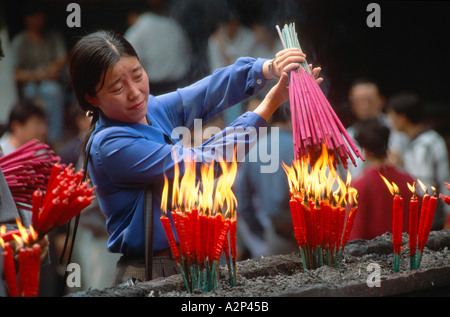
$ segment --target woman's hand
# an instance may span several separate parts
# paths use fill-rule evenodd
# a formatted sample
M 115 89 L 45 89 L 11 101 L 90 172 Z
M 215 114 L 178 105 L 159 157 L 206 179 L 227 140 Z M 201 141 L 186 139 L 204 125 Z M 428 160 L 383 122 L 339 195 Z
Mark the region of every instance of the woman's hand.
M 257 113 L 267 121 L 268 121 L 270 117 L 280 105 L 289 100 L 289 93 L 288 80 L 290 71 L 300 68 L 300 63 L 305 61 L 304 54 L 297 49 L 287 49 L 278 53 L 276 59 L 279 59 L 274 67 L 272 62 L 272 71 L 274 75 L 279 74 L 279 79 L 276 85 L 270 90 L 261 103 L 254 111 Z M 319 67 L 313 69 L 311 64 L 309 65 L 310 69 L 318 84 L 324 80 L 318 77 L 321 70 Z M 279 67 L 283 67 L 281 71 Z
M 285 49 L 277 53 L 274 59 L 266 61 L 263 66 L 263 74 L 266 79 L 271 79 L 275 78 L 280 77 L 284 69 L 289 65 L 293 63 L 297 63 L 298 64 L 306 62 L 306 56 L 303 52 L 296 48 L 288 48 L 290 49 Z M 316 79 L 316 81 L 319 85 L 323 80 L 323 78 L 318 78 L 321 68 L 317 67 L 313 69 L 310 63 L 309 66 L 313 75 Z

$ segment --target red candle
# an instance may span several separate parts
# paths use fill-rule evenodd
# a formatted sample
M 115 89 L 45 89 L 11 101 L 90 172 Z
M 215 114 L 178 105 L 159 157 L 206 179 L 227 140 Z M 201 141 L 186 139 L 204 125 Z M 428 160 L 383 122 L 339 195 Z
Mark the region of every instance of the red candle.
M 199 222 L 198 209 L 194 206 L 191 210 L 191 215 L 190 213 L 191 221 L 191 232 L 192 238 L 191 247 L 193 252 L 193 256 L 196 261 L 197 261 L 200 248 L 200 226 Z
M 188 260 L 189 256 L 189 248 L 187 244 L 186 237 L 185 226 L 184 228 L 183 218 L 181 212 L 173 211 L 172 212 L 172 218 L 174 221 L 175 226 L 178 237 L 179 238 L 181 255 Z
M 230 251 L 232 259 L 232 266 L 233 270 L 232 279 L 231 281 L 232 285 L 236 285 L 236 240 L 237 226 L 237 222 L 236 213 L 231 213 L 235 215 L 232 219 L 230 225 L 230 234 L 229 232 L 230 238 Z
M 293 221 L 294 231 L 295 236 L 298 244 L 300 248 L 303 248 L 304 246 L 305 241 L 303 233 L 300 213 L 301 213 L 300 203 L 293 197 L 292 197 L 289 203 L 290 205 L 291 216 Z
M 165 216 L 161 216 L 160 219 L 163 225 L 166 235 L 167 236 L 172 253 L 177 263 L 181 263 L 180 257 L 177 245 L 175 241 L 171 225 L 169 218 Z
M 428 205 L 430 200 L 430 195 L 426 193 L 425 194 L 424 196 L 423 196 L 421 208 L 419 225 L 418 234 L 418 249 L 422 251 L 424 246 L 425 246 L 424 238 L 425 224 L 427 216 Z
M 400 252 L 402 241 L 402 231 L 403 209 L 403 198 L 399 196 L 398 192 L 394 195 L 393 204 L 393 223 L 392 221 L 393 227 L 393 241 L 394 253 L 399 254 Z
M 337 238 L 338 224 L 339 206 L 333 206 L 332 209 L 331 217 L 330 234 L 330 249 L 331 255 L 335 250 L 336 242 Z
M 345 207 L 341 206 L 339 207 L 338 222 L 338 228 L 336 244 L 336 251 L 338 251 L 341 245 L 344 229 L 345 220 L 345 216 L 346 212 Z
M 353 227 L 354 221 L 358 208 L 359 207 L 356 206 L 352 207 L 348 215 L 342 242 L 342 250 L 344 249 L 348 241 L 351 231 Z
M 225 239 L 223 248 L 226 258 L 228 265 L 230 265 L 230 259 L 229 248 L 228 235 Z M 232 219 L 228 218 L 224 221 L 227 223 L 228 223 L 228 232 L 231 225 L 231 220 Z
M 3 264 L 4 274 L 8 289 L 8 293 L 10 297 L 18 297 L 18 291 L 16 271 L 14 259 L 11 247 L 9 243 L 2 243 L 3 249 L 2 255 L 3 257 Z
M 213 260 L 219 259 L 217 258 L 220 257 L 220 253 L 219 255 L 215 254 L 220 250 L 216 250 L 221 246 L 217 245 L 220 243 L 219 241 L 223 226 L 224 226 L 224 219 L 221 213 L 220 212 L 215 215 L 215 219 L 214 228 L 215 226 L 214 233 L 214 244 L 212 256 Z M 220 252 L 222 249 L 221 247 Z M 223 248 L 223 243 L 222 246 Z
M 428 238 L 431 228 L 434 216 L 438 201 L 438 198 L 436 194 L 432 196 L 431 195 L 429 202 L 426 214 L 426 216 L 424 228 L 423 235 L 420 248 L 420 252 L 423 252 L 423 248 L 424 248 Z
M 34 244 L 33 247 L 25 247 L 20 249 L 19 254 L 19 293 L 21 297 L 38 297 L 39 288 L 40 252 L 40 247 L 38 244 Z
M 201 213 L 199 218 L 200 226 L 200 235 L 201 235 L 199 251 L 198 258 L 198 264 L 199 262 L 202 267 L 205 260 L 206 252 L 207 239 L 208 225 L 208 217 L 203 213 Z
M 190 215 L 191 215 L 191 211 L 190 210 L 186 210 L 182 217 L 184 226 L 185 234 L 184 238 L 186 239 L 186 245 L 188 246 L 189 262 L 190 264 L 191 262 L 191 256 L 193 256 L 193 251 L 192 246 L 193 248 L 192 239 L 192 225 L 191 221 L 192 219 Z
M 219 218 L 220 223 L 219 227 L 220 227 L 220 230 L 216 244 L 214 254 L 214 261 L 218 261 L 222 252 L 225 241 L 227 237 L 228 232 L 230 223 L 224 221 L 223 217 L 222 216 L 220 220 Z M 219 229 L 219 228 L 216 227 L 216 229 Z
M 208 237 L 207 254 L 210 265 L 212 265 L 214 250 L 215 229 L 215 220 L 214 216 L 210 215 L 208 218 Z
M 230 243 L 231 255 L 234 262 L 236 261 L 236 242 L 237 224 L 237 220 L 238 219 L 234 218 L 231 220 L 230 229 Z
M 42 190 L 38 189 L 35 191 L 34 192 L 32 198 L 32 223 L 35 228 L 38 224 L 39 226 L 39 215 L 42 205 L 43 198 L 43 194 Z
M 416 253 L 417 240 L 418 220 L 418 208 L 419 208 L 417 196 L 414 192 L 412 198 L 411 196 L 410 205 L 409 226 L 409 240 L 410 256 L 413 257 Z
M 321 209 L 323 213 L 323 218 L 322 216 L 323 222 L 323 233 L 324 235 L 325 247 L 330 247 L 330 227 L 331 221 L 332 209 L 328 201 L 321 201 L 320 203 L 321 205 Z
M 445 196 L 445 195 L 441 193 L 439 196 L 444 202 L 445 203 L 448 205 L 450 205 L 450 196 Z

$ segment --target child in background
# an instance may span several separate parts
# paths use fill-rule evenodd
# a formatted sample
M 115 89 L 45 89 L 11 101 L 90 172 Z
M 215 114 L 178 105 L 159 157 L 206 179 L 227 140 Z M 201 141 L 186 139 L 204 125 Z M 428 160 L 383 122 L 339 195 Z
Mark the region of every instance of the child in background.
M 392 183 L 393 182 L 399 187 L 400 193 L 406 203 L 411 197 L 411 193 L 407 186 L 407 183 L 413 184 L 414 180 L 407 172 L 389 162 L 387 158 L 387 154 L 390 132 L 389 128 L 382 124 L 376 119 L 369 119 L 361 121 L 357 126 L 356 135 L 356 140 L 363 149 L 366 160 L 366 164 L 364 169 L 361 174 L 352 181 L 352 187 L 356 188 L 358 192 L 358 212 L 355 218 L 354 226 L 349 239 L 372 239 L 387 232 L 392 232 L 392 212 L 393 196 L 379 174 L 381 174 Z M 403 219 L 403 231 L 408 233 L 409 215 L 408 204 L 404 204 Z

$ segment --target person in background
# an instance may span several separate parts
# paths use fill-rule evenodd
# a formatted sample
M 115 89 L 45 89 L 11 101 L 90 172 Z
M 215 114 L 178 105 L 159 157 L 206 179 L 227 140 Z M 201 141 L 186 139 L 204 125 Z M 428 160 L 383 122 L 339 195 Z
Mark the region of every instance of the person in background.
M 156 0 L 135 0 L 136 4 L 132 9 L 128 16 L 130 25 L 123 36 L 133 45 L 139 56 L 142 66 L 149 75 L 149 83 L 152 90 L 153 94 L 158 95 L 172 91 L 178 88 L 182 84 L 185 77 L 190 69 L 191 63 L 191 52 L 190 43 L 184 31 L 176 20 L 166 15 L 161 8 L 164 7 L 164 1 Z
M 392 161 L 392 163 L 397 164 L 401 154 L 404 150 L 407 140 L 406 136 L 401 132 L 395 131 L 385 114 L 384 111 L 386 103 L 386 98 L 381 92 L 377 83 L 370 79 L 366 78 L 359 78 L 353 82 L 348 93 L 348 99 L 351 113 L 356 120 L 354 124 L 348 127 L 347 131 L 354 141 L 355 140 L 356 128 L 359 124 L 360 121 L 372 118 L 376 118 L 382 124 L 386 126 L 391 130 L 388 151 L 388 159 Z M 365 162 L 357 158 L 357 167 L 350 163 L 348 168 L 353 178 L 357 176 L 364 170 Z M 347 171 L 339 170 L 342 178 L 345 179 Z M 358 146 L 357 141 L 355 146 Z
M 406 134 L 409 140 L 402 158 L 404 168 L 416 178 L 422 181 L 427 186 L 428 194 L 433 194 L 431 186 L 436 188 L 438 194 L 445 191 L 445 182 L 448 182 L 450 178 L 448 154 L 447 146 L 442 136 L 432 129 L 428 128 L 423 121 L 425 105 L 421 99 L 417 94 L 409 92 L 401 92 L 391 97 L 388 102 L 387 107 L 387 113 L 395 129 Z M 443 228 L 445 221 L 446 215 L 449 211 L 449 207 L 439 200 L 433 221 L 432 230 L 439 230 Z
M 19 101 L 11 110 L 9 117 L 8 127 L 8 131 L 4 133 L 0 140 L 0 145 L 3 151 L 3 156 L 15 150 L 21 146 L 34 139 L 38 140 L 45 143 L 47 139 L 47 134 L 48 128 L 45 110 L 32 100 L 25 99 Z
M 8 116 L 10 111 L 13 106 L 18 100 L 18 92 L 14 76 L 14 71 L 13 66 L 14 56 L 11 49 L 11 42 L 9 36 L 9 29 L 6 22 L 6 17 L 5 10 L 3 8 L 4 4 L 0 2 L 0 60 L 1 58 L 0 67 L 0 94 L 1 98 L 0 117 L 0 126 L 7 126 Z
M 208 52 L 210 72 L 223 67 L 228 66 L 234 63 L 236 59 L 242 56 L 255 56 L 252 51 L 255 45 L 255 35 L 250 28 L 246 26 L 241 22 L 238 11 L 236 7 L 235 1 L 217 1 L 218 5 L 221 9 L 217 17 L 218 21 L 217 28 L 208 38 Z M 226 124 L 230 123 L 239 115 L 243 113 L 245 104 L 239 103 L 228 109 L 223 114 L 224 120 Z
M 354 226 L 349 238 L 350 240 L 357 239 L 372 239 L 387 232 L 392 232 L 392 208 L 393 196 L 379 174 L 383 175 L 390 183 L 394 182 L 399 188 L 400 194 L 405 202 L 409 201 L 412 194 L 408 188 L 407 183 L 412 185 L 415 181 L 410 174 L 393 164 L 388 159 L 388 147 L 390 134 L 390 130 L 376 118 L 371 118 L 359 122 L 355 127 L 355 138 L 365 153 L 366 163 L 363 170 L 356 178 L 352 179 L 351 186 L 355 188 L 358 192 L 358 210 L 354 222 Z M 409 216 L 409 203 L 404 203 L 403 218 L 403 232 L 408 232 Z
M 21 97 L 30 99 L 37 98 L 41 98 L 48 116 L 49 131 L 48 138 L 49 142 L 55 144 L 63 139 L 64 99 L 64 94 L 63 87 L 60 81 L 63 69 L 66 65 L 67 54 L 62 36 L 58 33 L 46 29 L 46 12 L 38 1 L 29 1 L 23 6 L 24 14 L 24 22 L 26 29 L 15 36 L 12 42 L 12 49 L 15 59 L 14 66 L 15 78 L 19 88 L 19 93 Z

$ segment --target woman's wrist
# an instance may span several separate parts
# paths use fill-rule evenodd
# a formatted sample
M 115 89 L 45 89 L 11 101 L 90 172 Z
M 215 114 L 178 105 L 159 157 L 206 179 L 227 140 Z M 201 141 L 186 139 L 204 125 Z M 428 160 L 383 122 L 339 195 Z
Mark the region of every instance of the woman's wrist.
M 257 107 L 253 112 L 254 112 L 261 116 L 264 120 L 269 121 L 270 118 L 277 108 L 279 106 L 274 101 L 269 98 L 266 97 Z
M 263 65 L 263 75 L 266 80 L 277 78 L 277 77 L 273 72 L 273 60 L 275 59 L 268 59 L 270 60 L 266 60 Z

